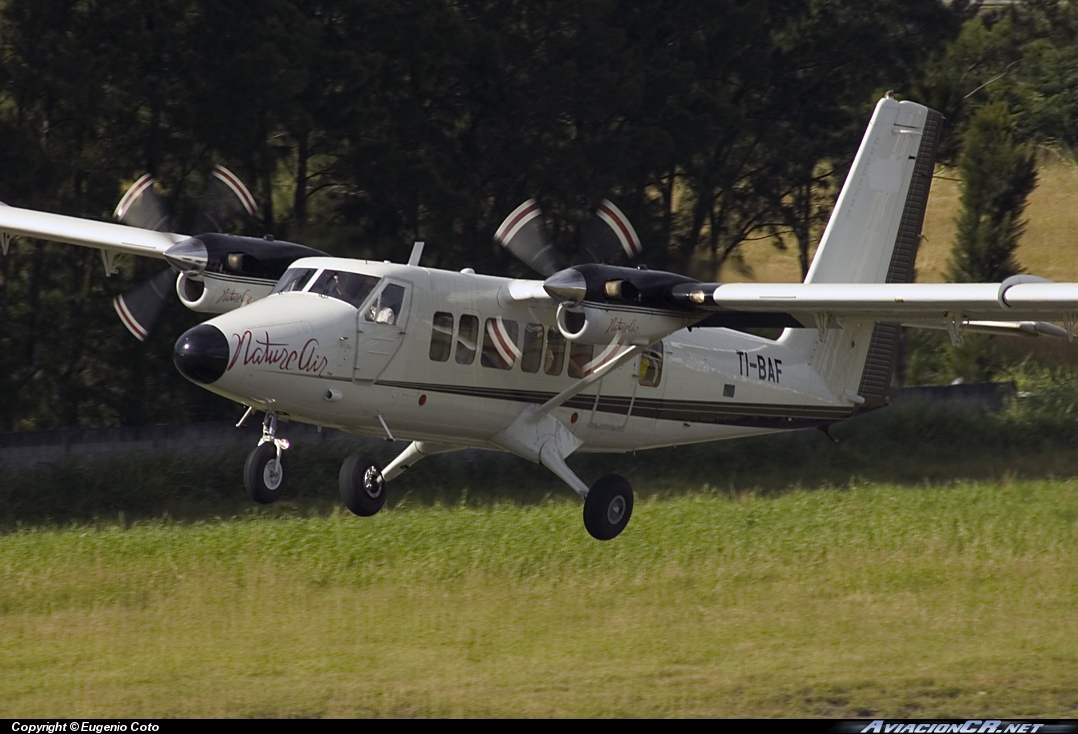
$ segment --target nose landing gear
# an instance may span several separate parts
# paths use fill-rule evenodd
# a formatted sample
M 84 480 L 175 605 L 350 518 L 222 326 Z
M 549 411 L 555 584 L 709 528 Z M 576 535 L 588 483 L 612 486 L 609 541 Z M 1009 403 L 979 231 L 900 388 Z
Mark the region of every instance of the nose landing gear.
M 244 471 L 244 486 L 250 498 L 260 504 L 270 504 L 280 499 L 284 492 L 287 476 L 287 461 L 284 452 L 290 445 L 287 439 L 276 438 L 277 418 L 276 413 L 267 413 L 263 423 L 263 435 L 255 449 L 249 454 Z

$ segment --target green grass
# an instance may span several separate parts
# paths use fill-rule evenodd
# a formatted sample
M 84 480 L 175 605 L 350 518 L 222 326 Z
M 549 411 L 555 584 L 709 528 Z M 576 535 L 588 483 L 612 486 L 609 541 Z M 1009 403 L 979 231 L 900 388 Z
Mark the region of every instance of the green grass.
M 613 470 L 630 477 L 639 501 L 624 535 L 607 543 L 592 541 L 582 527 L 580 504 L 547 472 L 511 456 L 477 453 L 431 457 L 392 483 L 386 510 L 371 519 L 354 518 L 338 506 L 335 474 L 349 447 L 294 447 L 289 497 L 268 509 L 250 505 L 240 484 L 244 449 L 214 457 L 160 454 L 5 473 L 0 488 L 0 717 L 237 716 L 363 716 L 1078 717 L 1078 503 L 1078 386 L 1073 375 L 1029 366 L 1015 375 L 1031 395 L 998 415 L 913 406 L 877 412 L 832 428 L 837 444 L 814 431 L 627 455 L 574 456 L 569 460 L 587 482 Z M 388 460 L 393 448 L 368 444 Z
M 402 504 L 364 521 L 341 512 L 179 523 L 167 520 L 17 529 L 0 536 L 0 716 L 718 716 L 1074 716 L 1078 706 L 1078 486 L 1068 481 L 1019 481 L 1008 484 L 962 483 L 946 487 L 865 486 L 770 495 L 708 491 L 644 499 L 624 535 L 606 544 L 585 537 L 577 504 L 555 498 L 525 506 L 497 501 L 457 506 Z

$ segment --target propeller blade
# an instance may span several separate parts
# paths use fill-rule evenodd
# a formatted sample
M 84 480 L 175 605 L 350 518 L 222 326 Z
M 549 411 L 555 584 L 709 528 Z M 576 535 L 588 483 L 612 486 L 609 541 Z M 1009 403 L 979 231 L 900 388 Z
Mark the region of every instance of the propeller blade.
M 195 234 L 210 232 L 223 232 L 245 215 L 249 217 L 255 216 L 257 209 L 253 195 L 239 177 L 223 166 L 216 165 L 207 186 L 206 192 L 201 198 L 200 212 Z
M 114 212 L 114 217 L 127 225 L 155 231 L 169 231 L 171 227 L 170 217 L 163 201 L 154 188 L 155 179 L 148 172 L 137 180 L 122 197 Z
M 641 241 L 631 223 L 621 210 L 610 201 L 604 198 L 597 210 L 585 233 L 582 243 L 582 250 L 577 263 L 595 262 L 601 264 L 621 251 L 630 259 L 639 255 L 642 249 Z
M 529 199 L 514 210 L 501 224 L 495 234 L 495 240 L 533 270 L 544 276 L 549 276 L 558 271 L 557 258 L 544 224 L 539 206 L 535 199 Z
M 170 267 L 126 293 L 116 297 L 113 301 L 114 308 L 127 329 L 140 341 L 145 341 L 153 325 L 160 313 L 173 288 L 175 273 Z

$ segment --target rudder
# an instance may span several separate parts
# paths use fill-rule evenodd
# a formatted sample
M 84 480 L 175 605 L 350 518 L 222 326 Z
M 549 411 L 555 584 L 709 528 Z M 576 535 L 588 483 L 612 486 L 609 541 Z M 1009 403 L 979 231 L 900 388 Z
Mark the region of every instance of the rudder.
M 878 103 L 805 281 L 809 283 L 912 283 L 943 118 L 938 112 L 911 102 L 899 102 L 887 96 Z M 841 396 L 868 409 L 884 405 L 894 370 L 901 331 L 899 324 L 861 322 L 821 332 L 805 329 L 787 329 L 780 341 L 804 354 L 835 396 Z

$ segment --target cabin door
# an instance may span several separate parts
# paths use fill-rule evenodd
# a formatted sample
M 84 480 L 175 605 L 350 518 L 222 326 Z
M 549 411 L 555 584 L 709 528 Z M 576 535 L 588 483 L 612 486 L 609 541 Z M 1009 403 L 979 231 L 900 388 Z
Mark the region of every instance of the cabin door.
M 600 380 L 588 426 L 602 430 L 624 431 L 632 418 L 635 430 L 649 430 L 653 427 L 656 407 L 662 401 L 663 387 L 661 378 L 664 358 L 663 343 L 660 341 L 625 365 Z

